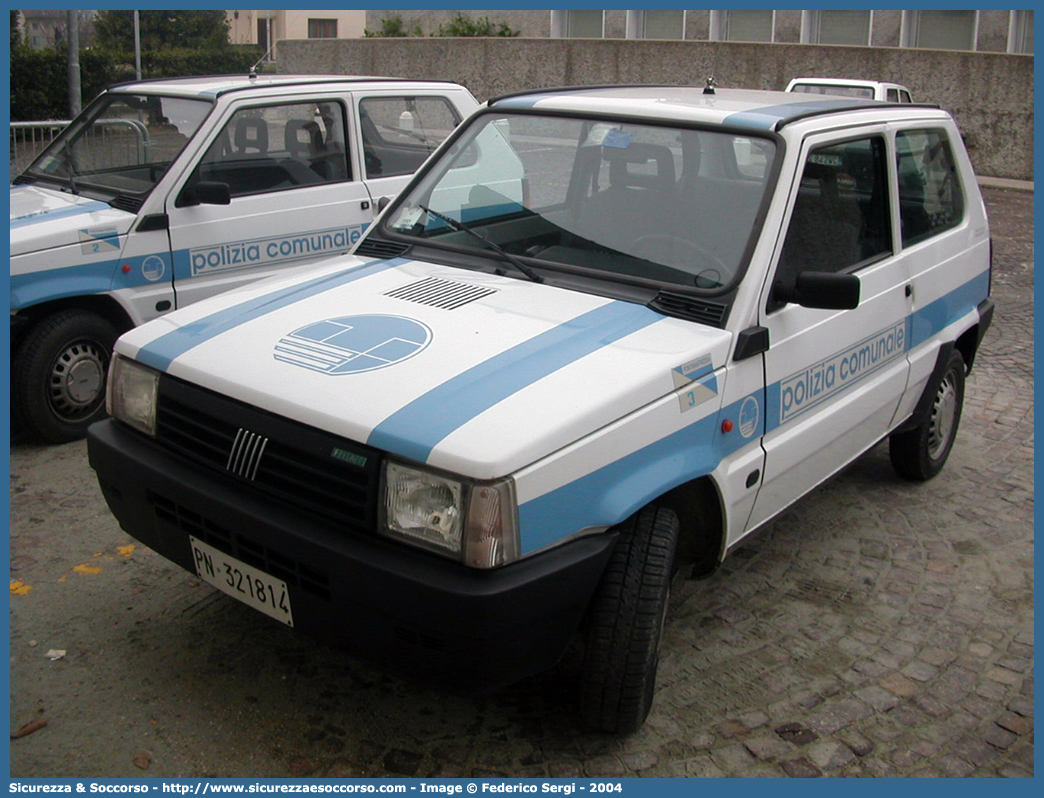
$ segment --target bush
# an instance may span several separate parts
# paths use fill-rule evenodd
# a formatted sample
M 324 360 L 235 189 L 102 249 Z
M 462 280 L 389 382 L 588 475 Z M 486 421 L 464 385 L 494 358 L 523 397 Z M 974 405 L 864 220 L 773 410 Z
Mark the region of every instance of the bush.
M 70 118 L 68 95 L 68 61 L 66 53 L 55 49 L 35 51 L 23 48 L 11 52 L 10 77 L 10 120 L 15 121 L 34 121 Z M 80 52 L 81 92 L 84 105 L 109 85 L 117 80 L 118 71 L 110 58 L 90 50 Z
M 364 37 L 386 37 L 390 38 L 413 37 L 420 37 L 424 35 L 419 22 L 407 23 L 400 14 L 394 13 L 380 20 L 381 28 L 375 31 L 364 30 Z
M 35 51 L 20 48 L 11 51 L 10 116 L 11 121 L 37 121 L 69 118 L 67 53 L 56 49 Z M 260 48 L 253 46 L 234 46 L 217 50 L 196 50 L 184 48 L 170 48 L 141 54 L 142 78 L 181 77 L 195 75 L 244 74 L 263 56 Z M 115 83 L 133 80 L 135 76 L 134 53 L 110 53 L 92 49 L 80 51 L 81 95 L 84 107 L 105 88 Z
M 440 24 L 436 32 L 429 34 L 434 37 L 513 37 L 519 35 L 519 31 L 511 28 L 504 22 L 494 22 L 487 17 L 482 17 L 476 20 L 459 11 L 448 24 Z M 406 22 L 399 13 L 392 13 L 382 19 L 380 29 L 374 31 L 364 30 L 364 37 L 420 37 L 425 36 L 418 22 Z
M 486 16 L 473 21 L 469 16 L 458 11 L 452 21 L 447 25 L 440 24 L 437 32 L 431 35 L 441 37 L 513 37 L 519 35 L 519 31 L 511 29 L 505 22 L 494 23 Z

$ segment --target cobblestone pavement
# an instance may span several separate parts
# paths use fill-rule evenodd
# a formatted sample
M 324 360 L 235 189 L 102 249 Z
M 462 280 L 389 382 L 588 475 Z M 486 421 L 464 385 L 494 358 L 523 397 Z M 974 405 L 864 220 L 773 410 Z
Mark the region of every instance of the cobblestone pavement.
M 686 581 L 674 590 L 655 705 L 645 728 L 625 740 L 586 732 L 574 725 L 574 691 L 562 673 L 547 674 L 483 699 L 458 697 L 383 674 L 340 653 L 300 639 L 171 565 L 119 532 L 101 499 L 81 444 L 49 448 L 15 442 L 11 449 L 11 730 L 45 719 L 46 727 L 11 742 L 12 777 L 379 776 L 1031 776 L 1033 772 L 1033 195 L 989 189 L 996 250 L 993 290 L 999 310 L 968 385 L 962 428 L 946 470 L 927 485 L 908 484 L 894 476 L 882 445 L 786 512 L 709 579 Z

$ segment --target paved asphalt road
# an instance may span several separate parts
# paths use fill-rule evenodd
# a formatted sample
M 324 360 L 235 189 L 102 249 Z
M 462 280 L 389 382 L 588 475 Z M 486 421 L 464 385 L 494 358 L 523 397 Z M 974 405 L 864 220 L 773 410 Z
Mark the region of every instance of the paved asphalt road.
M 384 674 L 341 653 L 298 638 L 143 548 L 118 529 L 101 499 L 82 443 L 50 448 L 16 441 L 11 447 L 11 731 L 44 719 L 47 726 L 11 742 L 11 777 L 702 776 L 1032 776 L 1033 772 L 1033 194 L 989 189 L 996 250 L 993 290 L 999 310 L 969 383 L 962 428 L 945 472 L 926 485 L 909 484 L 894 476 L 882 445 L 792 508 L 708 579 L 687 581 L 674 591 L 655 705 L 645 728 L 625 740 L 587 732 L 575 726 L 573 689 L 560 673 L 533 678 L 484 700 L 454 696 Z

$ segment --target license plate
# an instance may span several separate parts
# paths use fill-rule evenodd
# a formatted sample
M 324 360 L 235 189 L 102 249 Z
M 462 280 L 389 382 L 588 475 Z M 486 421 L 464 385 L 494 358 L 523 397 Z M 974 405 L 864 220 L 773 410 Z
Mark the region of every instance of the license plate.
M 289 626 L 294 626 L 289 594 L 285 582 L 275 578 L 190 536 L 196 572 L 200 578 L 222 591 L 261 612 Z

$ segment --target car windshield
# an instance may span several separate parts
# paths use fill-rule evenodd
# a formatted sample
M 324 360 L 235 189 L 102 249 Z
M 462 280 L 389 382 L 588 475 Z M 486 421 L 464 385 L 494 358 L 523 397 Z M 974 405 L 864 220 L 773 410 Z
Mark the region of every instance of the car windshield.
M 144 196 L 155 186 L 182 148 L 194 134 L 213 106 L 210 101 L 166 96 L 114 93 L 105 95 L 66 128 L 37 160 L 28 167 L 26 174 L 39 178 L 58 180 L 76 194 L 85 189 L 115 195 Z
M 771 139 L 720 131 L 556 116 L 487 113 L 477 117 L 416 185 L 393 207 L 384 224 L 394 233 L 452 247 L 494 253 L 497 247 L 534 266 L 591 274 L 627 282 L 665 284 L 717 291 L 731 284 L 742 272 L 777 150 Z

